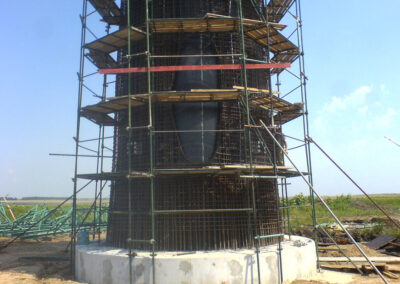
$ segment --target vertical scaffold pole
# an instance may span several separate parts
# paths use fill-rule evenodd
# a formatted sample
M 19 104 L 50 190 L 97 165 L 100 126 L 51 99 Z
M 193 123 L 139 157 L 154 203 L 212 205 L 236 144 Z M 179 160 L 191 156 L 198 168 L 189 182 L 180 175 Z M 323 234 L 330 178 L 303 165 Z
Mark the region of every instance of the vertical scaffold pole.
M 308 105 L 307 100 L 306 80 L 304 58 L 303 38 L 302 31 L 302 26 L 301 9 L 300 0 L 296 0 L 295 3 L 296 14 L 295 14 L 297 26 L 296 30 L 297 34 L 298 45 L 299 53 L 299 69 L 301 100 L 304 105 L 303 120 L 303 130 L 305 145 L 306 162 L 307 164 L 308 180 L 311 185 L 313 185 L 312 169 L 311 160 L 311 152 L 310 141 L 306 138 L 309 137 Z M 318 250 L 318 238 L 317 225 L 315 205 L 315 194 L 313 190 L 309 188 L 310 199 L 312 207 L 313 230 L 314 234 L 316 248 L 317 262 L 317 266 L 319 270 L 320 264 Z
M 274 118 L 274 108 L 272 87 L 271 70 L 272 69 L 268 69 L 267 72 L 268 86 L 270 98 L 270 123 L 274 137 L 277 135 L 276 130 Z M 266 28 L 266 59 L 267 63 L 271 63 L 270 54 L 270 28 L 269 17 L 268 4 L 265 10 L 264 20 Z M 278 183 L 277 178 L 273 180 L 274 188 L 277 188 L 276 195 L 276 206 L 278 215 L 277 220 L 278 232 L 282 233 L 282 217 L 279 210 L 280 206 Z M 279 277 L 279 283 L 283 282 L 283 273 L 282 256 L 282 252 L 281 237 L 278 237 L 278 259 L 279 265 L 278 269 Z M 278 176 L 277 169 L 277 152 L 275 144 L 273 144 L 273 148 L 272 159 L 274 176 Z M 280 133 L 282 135 L 282 128 Z M 274 2 L 271 3 L 274 5 Z M 271 7 L 274 8 L 274 6 Z
M 81 29 L 81 37 L 80 60 L 80 64 L 78 76 L 79 80 L 78 93 L 77 118 L 76 125 L 75 146 L 75 158 L 73 186 L 72 212 L 71 229 L 71 269 L 73 274 L 75 274 L 75 256 L 76 234 L 76 220 L 77 198 L 77 183 L 78 165 L 79 147 L 80 133 L 81 111 L 83 91 L 84 69 L 85 57 L 84 50 L 85 52 L 86 32 L 87 8 L 87 0 L 83 0 L 82 9 L 82 13 L 80 17 L 82 26 Z
M 238 11 L 240 22 L 239 30 L 240 34 L 240 41 L 242 53 L 242 59 L 241 57 L 243 67 L 242 70 L 242 75 L 245 94 L 245 103 L 247 118 L 246 116 L 247 125 L 251 125 L 250 112 L 249 102 L 248 83 L 247 79 L 246 58 L 246 48 L 245 44 L 243 18 L 242 4 L 242 0 L 237 0 L 238 6 Z M 259 284 L 261 284 L 261 276 L 259 254 L 259 239 L 255 237 L 258 235 L 258 231 L 257 210 L 256 205 L 255 188 L 254 179 L 250 179 L 252 201 L 253 217 L 253 230 L 254 234 L 253 239 L 256 251 L 258 281 Z M 254 174 L 253 161 L 252 153 L 252 149 L 251 128 L 248 128 L 248 138 L 250 173 L 253 177 Z
M 131 73 L 128 73 L 127 75 L 128 85 L 127 83 L 128 106 L 128 139 L 127 148 L 128 174 L 127 172 L 128 180 L 128 237 L 128 241 L 129 275 L 129 283 L 133 284 L 132 258 L 132 244 L 131 240 L 133 239 L 132 230 L 132 182 L 131 178 L 132 168 L 132 112 L 131 89 Z M 127 38 L 128 42 L 127 51 L 128 68 L 132 67 L 131 66 L 131 16 L 130 18 L 131 9 L 130 0 L 123 0 L 127 2 L 126 3 L 128 36 Z
M 152 101 L 152 90 L 151 83 L 152 85 L 151 77 L 152 75 L 150 71 L 151 63 L 150 29 L 149 7 L 149 0 L 145 1 L 146 10 L 146 52 L 147 74 L 147 80 L 148 102 L 148 111 L 149 119 L 148 123 L 149 135 L 149 151 L 150 185 L 150 189 L 151 207 L 150 211 L 151 219 L 151 238 L 152 254 L 151 252 L 152 260 L 152 283 L 155 284 L 156 283 L 155 260 L 155 248 L 156 244 L 155 239 L 155 222 L 154 189 L 155 186 L 154 181 L 154 162 L 153 127 Z
M 100 124 L 99 127 L 98 143 L 97 147 L 96 170 L 96 174 L 100 174 L 103 170 L 103 166 L 104 144 L 104 133 L 105 129 L 104 124 Z M 102 190 L 100 190 L 99 205 L 97 209 L 97 199 L 95 198 L 94 213 L 93 223 L 94 227 L 93 234 L 93 240 L 96 238 L 96 232 L 98 236 L 98 240 L 100 243 L 101 227 L 101 212 L 102 208 L 101 204 L 102 200 Z M 101 101 L 104 102 L 106 98 L 108 85 L 107 82 L 107 74 L 103 74 L 103 87 L 102 92 Z M 96 179 L 95 190 L 95 197 L 97 196 L 98 190 L 103 188 L 103 180 L 97 181 Z M 107 36 L 109 34 L 110 26 L 111 25 L 107 24 L 106 32 Z

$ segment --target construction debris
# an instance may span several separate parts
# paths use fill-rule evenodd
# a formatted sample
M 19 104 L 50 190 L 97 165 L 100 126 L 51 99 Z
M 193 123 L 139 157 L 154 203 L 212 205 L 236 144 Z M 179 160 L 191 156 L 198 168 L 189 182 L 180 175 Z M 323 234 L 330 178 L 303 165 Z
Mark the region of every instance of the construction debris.
M 396 237 L 392 236 L 393 235 L 384 234 L 372 240 L 366 244 L 366 246 L 372 249 L 376 249 L 374 250 L 380 249 L 384 247 L 396 239 Z
M 54 235 L 63 234 L 71 232 L 72 210 L 74 209 L 64 209 L 62 208 L 57 211 L 57 215 L 51 213 L 52 210 L 45 205 L 44 206 L 36 205 L 32 207 L 29 211 L 19 216 L 15 217 L 15 219 L 9 217 L 3 204 L 0 204 L 0 237 L 15 237 L 21 235 L 21 239 L 32 239 Z M 89 230 L 95 226 L 93 219 L 93 215 L 89 221 L 87 211 L 88 210 L 80 210 L 77 214 L 77 218 L 80 229 L 84 229 Z M 96 212 L 96 228 L 106 228 L 107 212 L 103 207 L 102 212 L 104 213 Z M 29 227 L 29 231 L 25 232 Z M 99 223 L 100 217 L 101 215 L 101 220 Z

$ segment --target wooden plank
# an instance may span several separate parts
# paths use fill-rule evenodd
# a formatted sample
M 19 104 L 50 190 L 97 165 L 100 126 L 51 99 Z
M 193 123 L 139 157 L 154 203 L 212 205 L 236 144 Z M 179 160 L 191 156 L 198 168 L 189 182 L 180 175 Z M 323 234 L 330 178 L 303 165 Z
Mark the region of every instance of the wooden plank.
M 267 6 L 268 15 L 268 19 L 269 19 L 275 22 L 279 22 L 285 15 L 294 2 L 294 0 L 270 0 Z
M 339 270 L 355 270 L 355 268 L 353 264 L 349 263 L 331 264 L 333 263 L 321 263 L 321 268 L 325 268 Z M 356 264 L 356 266 L 360 269 L 367 270 L 371 269 L 373 270 L 371 266 L 370 265 L 360 264 Z M 389 267 L 384 263 L 378 263 L 374 265 L 380 270 L 389 269 L 386 267 Z
M 101 51 L 105 53 L 110 53 L 115 51 L 126 46 L 127 46 L 128 28 L 124 28 L 105 36 L 90 43 L 85 45 L 85 48 Z M 131 29 L 131 40 L 139 40 L 145 38 L 145 32 L 139 29 L 132 26 Z
M 268 95 L 270 92 L 270 90 L 265 89 L 261 89 L 249 87 L 247 87 L 247 90 L 255 92 L 267 93 Z M 245 87 L 241 86 L 233 86 L 234 89 L 243 90 L 245 90 Z M 281 94 L 281 92 L 277 91 L 272 91 L 273 94 Z
M 154 66 L 150 67 L 150 72 L 164 72 L 185 71 L 208 70 L 239 70 L 243 69 L 243 64 L 217 64 L 215 65 L 182 65 L 160 66 Z M 113 74 L 136 73 L 142 73 L 147 72 L 147 67 L 134 67 L 132 68 L 127 68 L 105 69 L 100 69 L 99 72 L 101 74 Z M 289 63 L 271 63 L 267 64 L 247 64 L 245 69 L 261 69 L 284 68 L 288 68 L 292 65 Z
M 389 256 L 379 257 L 375 257 L 369 257 L 369 259 L 373 262 L 388 263 L 392 264 L 396 263 L 400 263 L 400 257 Z M 320 257 L 320 261 L 323 262 L 348 262 L 348 259 L 345 257 Z M 350 257 L 350 259 L 354 262 L 366 262 L 366 259 L 363 257 Z
M 395 274 L 388 271 L 382 271 L 382 274 L 392 279 L 400 279 L 398 278 L 400 277 Z
M 251 165 L 247 164 L 228 164 L 226 165 L 222 165 L 221 168 L 230 169 L 249 169 Z M 255 164 L 257 165 L 253 165 L 253 169 L 263 170 L 264 169 L 272 169 L 275 167 L 272 165 L 259 165 Z M 277 169 L 293 169 L 293 167 L 291 166 L 277 166 Z
M 189 92 L 171 91 L 163 93 L 153 93 L 152 100 L 155 103 L 192 102 L 223 101 L 238 100 L 243 94 L 240 90 L 236 89 L 193 89 Z M 302 115 L 302 104 L 292 104 L 283 100 L 273 96 L 274 110 L 276 112 L 274 119 L 281 124 L 283 124 L 301 115 Z M 128 96 L 121 96 L 117 97 L 107 98 L 107 102 L 101 102 L 97 104 L 87 106 L 82 109 L 84 111 L 101 112 L 99 113 L 107 114 L 126 109 L 128 106 Z M 270 106 L 270 96 L 258 98 L 250 98 L 250 104 L 257 105 L 269 110 Z M 131 96 L 132 107 L 142 105 L 148 101 L 148 94 L 136 94 Z
M 398 265 L 387 265 L 387 270 L 390 271 L 400 273 L 400 266 Z
M 265 22 L 263 21 L 251 19 L 244 18 L 243 21 L 243 25 L 246 26 L 261 25 L 265 25 Z M 205 18 L 224 18 L 228 19 L 232 17 L 218 14 L 211 13 L 207 13 L 205 16 Z M 269 22 L 270 26 L 271 25 L 278 30 L 282 30 L 287 27 L 287 25 L 276 23 L 278 22 Z
M 383 247 L 391 242 L 397 238 L 393 236 L 388 234 L 384 234 L 368 242 L 366 245 L 368 247 L 375 250 L 379 249 Z
M 114 24 L 116 25 L 120 23 L 120 19 L 121 13 L 119 8 L 113 0 L 89 0 L 89 1 L 96 10 L 102 17 L 104 21 L 110 24 Z

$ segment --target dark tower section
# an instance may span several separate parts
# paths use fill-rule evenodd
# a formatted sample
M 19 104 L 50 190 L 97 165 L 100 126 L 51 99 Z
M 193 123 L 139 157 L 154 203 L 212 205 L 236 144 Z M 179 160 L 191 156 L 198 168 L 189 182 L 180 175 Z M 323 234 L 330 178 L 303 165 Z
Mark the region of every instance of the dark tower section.
M 247 122 L 246 108 L 240 100 L 215 102 L 154 103 L 152 112 L 154 135 L 154 168 L 159 169 L 171 169 L 172 173 L 167 175 L 155 175 L 154 206 L 156 210 L 188 210 L 169 214 L 157 214 L 155 222 L 156 250 L 204 250 L 246 248 L 254 246 L 254 236 L 278 233 L 277 187 L 271 179 L 257 179 L 251 187 L 250 180 L 241 178 L 239 174 L 193 173 L 206 167 L 249 164 L 250 153 L 253 163 L 259 165 L 272 165 L 272 141 L 263 133 L 244 129 Z M 221 55 L 242 53 L 240 37 L 237 30 L 228 32 L 176 33 L 153 33 L 150 38 L 152 55 Z M 156 72 L 151 75 L 151 91 L 189 91 L 195 89 L 231 89 L 235 86 L 243 86 L 243 75 L 241 70 Z M 149 9 L 152 18 L 202 18 L 208 13 L 237 17 L 236 1 L 220 0 L 152 0 Z M 128 182 L 124 180 L 113 181 L 111 192 L 109 222 L 107 240 L 110 245 L 118 247 L 127 247 L 128 231 Z M 133 239 L 149 241 L 152 237 L 150 178 L 134 178 L 132 185 L 132 217 Z M 131 145 L 132 149 L 131 166 L 134 171 L 148 172 L 150 166 L 149 129 L 133 130 Z M 115 128 L 113 172 L 127 171 L 127 111 L 121 111 L 116 114 L 118 124 Z M 242 64 L 239 56 L 204 56 L 200 57 L 165 57 L 152 59 L 152 66 L 189 65 Z M 268 75 L 266 70 L 247 70 L 248 87 L 268 89 Z M 131 0 L 132 25 L 144 29 L 145 21 L 145 0 Z M 248 58 L 266 60 L 266 49 L 247 36 L 244 43 Z M 132 108 L 132 126 L 144 126 L 150 124 L 147 104 Z M 132 73 L 131 78 L 132 94 L 147 94 L 147 73 Z M 270 112 L 250 105 L 251 116 L 256 122 L 260 119 L 269 124 Z M 117 76 L 116 96 L 127 95 L 127 74 Z M 256 20 L 256 12 L 250 0 L 242 0 L 243 17 Z M 143 53 L 146 49 L 146 39 L 132 43 L 132 54 Z M 143 67 L 147 64 L 144 57 L 136 56 L 131 59 L 132 67 Z M 120 50 L 118 56 L 119 64 L 126 64 L 126 50 Z M 244 210 L 252 207 L 253 191 L 257 213 L 254 219 L 251 212 Z M 133 249 L 151 249 L 149 244 L 133 243 Z M 276 242 L 274 238 L 260 240 L 260 245 Z M 190 173 L 181 169 L 194 169 Z M 123 15 L 127 8 L 122 7 Z

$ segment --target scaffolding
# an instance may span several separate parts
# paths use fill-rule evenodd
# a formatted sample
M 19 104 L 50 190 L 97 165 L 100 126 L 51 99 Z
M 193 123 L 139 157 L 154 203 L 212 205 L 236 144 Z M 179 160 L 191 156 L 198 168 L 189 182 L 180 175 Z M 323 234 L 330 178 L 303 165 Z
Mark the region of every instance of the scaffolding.
M 287 177 L 306 176 L 310 186 L 314 227 L 316 226 L 314 195 L 312 182 L 306 84 L 300 4 L 300 0 L 245 0 L 225 1 L 231 12 L 227 15 L 207 12 L 200 17 L 179 17 L 181 11 L 201 10 L 201 1 L 176 1 L 174 13 L 161 13 L 157 8 L 157 1 L 122 0 L 119 6 L 112 0 L 83 0 L 81 45 L 76 136 L 71 258 L 74 262 L 77 232 L 76 203 L 78 192 L 89 183 L 94 187 L 95 207 L 102 204 L 102 192 L 107 185 L 111 186 L 111 200 L 126 200 L 122 208 L 109 207 L 108 241 L 113 245 L 129 248 L 129 276 L 132 284 L 132 265 L 133 249 L 147 249 L 151 251 L 153 280 L 155 284 L 156 250 L 186 250 L 255 247 L 259 283 L 261 283 L 259 264 L 259 246 L 277 242 L 280 264 L 279 281 L 283 281 L 284 270 L 281 265 L 281 242 L 285 233 L 291 235 Z M 171 128 L 172 123 L 164 114 L 186 103 L 215 103 L 219 106 L 220 123 L 216 129 Z M 164 203 L 159 200 L 168 197 L 156 188 L 165 183 L 163 190 L 178 198 L 180 185 L 171 186 L 177 179 L 192 186 L 197 180 L 208 184 L 208 189 L 196 189 L 191 193 L 199 199 L 204 198 L 204 191 L 211 192 L 216 180 L 221 189 L 234 191 L 239 186 L 242 193 L 232 201 L 225 200 L 222 204 L 185 206 L 174 200 Z M 216 88 L 178 88 L 173 84 L 175 73 L 207 71 L 215 70 L 220 78 L 228 78 Z M 207 160 L 204 149 L 200 163 L 195 154 L 189 167 L 181 153 L 185 151 L 184 135 L 198 135 L 218 138 L 221 145 Z M 296 147 L 304 149 L 306 169 L 305 173 L 284 164 L 284 153 L 288 148 L 277 147 L 275 140 L 282 145 L 291 138 L 302 143 Z M 190 34 L 197 34 L 201 40 L 201 54 L 180 52 L 172 49 L 160 54 L 159 44 L 174 35 L 177 47 Z M 206 220 L 212 224 L 219 224 L 221 230 L 199 235 L 195 228 L 211 213 L 232 216 L 237 222 L 225 225 L 220 217 Z M 301 120 L 302 134 L 300 138 L 284 135 L 282 129 L 286 123 Z M 97 14 L 105 25 L 105 34 L 99 38 L 88 25 L 88 19 Z M 160 230 L 169 227 L 180 228 L 179 234 L 190 239 L 183 242 L 178 239 L 161 239 Z M 97 129 L 97 138 L 81 139 L 82 125 L 91 122 Z M 95 159 L 94 173 L 82 173 L 79 166 L 81 159 L 90 157 Z M 203 53 L 203 34 L 215 35 L 214 52 Z M 289 76 L 297 82 L 293 89 L 283 93 L 281 83 L 284 76 Z M 128 225 L 126 232 L 117 232 L 109 227 L 122 222 Z M 143 227 L 144 233 L 135 233 L 131 224 Z M 182 58 L 194 58 L 194 64 L 182 64 Z M 93 238 L 100 238 L 100 228 L 94 228 Z M 126 195 L 117 196 L 117 188 L 125 188 Z M 175 224 L 167 217 L 172 215 L 180 217 Z M 110 84 L 117 95 L 108 96 Z M 232 49 L 228 51 L 221 45 L 225 42 Z M 86 143 L 92 143 L 96 149 L 91 149 Z M 282 24 L 281 19 L 287 19 L 288 24 Z M 94 10 L 89 12 L 88 3 Z M 109 151 L 113 154 L 109 156 L 104 151 Z M 285 36 L 283 31 L 291 29 Z M 88 41 L 87 34 L 94 39 Z M 84 180 L 90 180 L 81 187 Z M 157 116 L 164 115 L 163 121 Z

